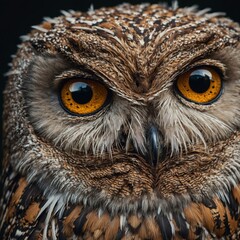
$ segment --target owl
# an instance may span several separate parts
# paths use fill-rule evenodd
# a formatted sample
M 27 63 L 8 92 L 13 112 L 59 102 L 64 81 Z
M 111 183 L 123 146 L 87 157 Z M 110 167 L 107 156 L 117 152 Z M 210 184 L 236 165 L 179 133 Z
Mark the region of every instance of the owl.
M 2 240 L 11 239 L 54 239 L 68 240 L 93 239 L 111 240 L 142 239 L 149 240 L 240 239 L 240 26 L 220 13 L 211 13 L 207 10 L 199 10 L 195 7 L 178 8 L 176 2 L 171 6 L 156 4 L 123 5 L 95 10 L 91 8 L 88 12 L 62 11 L 63 15 L 54 19 L 47 18 L 27 35 L 22 37 L 22 42 L 13 61 L 4 95 L 4 152 L 0 209 L 0 235 Z

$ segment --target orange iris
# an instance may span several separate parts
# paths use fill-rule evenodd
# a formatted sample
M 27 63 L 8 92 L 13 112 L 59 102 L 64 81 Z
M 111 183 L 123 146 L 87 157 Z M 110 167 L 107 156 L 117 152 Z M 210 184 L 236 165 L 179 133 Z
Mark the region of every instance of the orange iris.
M 70 79 L 64 83 L 61 89 L 60 96 L 62 104 L 67 111 L 74 114 L 79 115 L 85 115 L 92 114 L 96 112 L 102 108 L 106 103 L 108 99 L 109 93 L 108 89 L 101 83 L 92 80 L 77 78 L 73 78 L 75 79 Z
M 186 100 L 201 104 L 209 104 L 216 100 L 217 100 L 221 93 L 222 87 L 222 80 L 219 74 L 213 68 L 209 67 L 200 67 L 198 68 L 192 69 L 179 76 L 177 80 L 176 85 L 177 89 L 181 96 L 185 98 Z

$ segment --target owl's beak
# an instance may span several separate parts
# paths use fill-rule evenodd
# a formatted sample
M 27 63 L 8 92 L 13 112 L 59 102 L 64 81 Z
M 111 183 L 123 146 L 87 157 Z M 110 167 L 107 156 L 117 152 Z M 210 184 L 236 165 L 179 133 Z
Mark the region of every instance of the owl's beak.
M 153 167 L 157 167 L 155 166 L 162 160 L 164 151 L 163 144 L 163 136 L 161 132 L 159 131 L 157 127 L 151 124 L 149 128 L 146 133 L 147 145 L 147 154 L 146 158 Z

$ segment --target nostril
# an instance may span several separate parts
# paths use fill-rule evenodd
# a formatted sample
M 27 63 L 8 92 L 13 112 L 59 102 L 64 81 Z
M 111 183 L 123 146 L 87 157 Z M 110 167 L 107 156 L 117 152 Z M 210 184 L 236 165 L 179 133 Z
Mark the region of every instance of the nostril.
M 145 157 L 148 162 L 153 166 L 156 167 L 157 163 L 163 160 L 164 150 L 164 139 L 162 134 L 158 129 L 157 127 L 152 124 L 149 125 L 151 126 L 147 129 L 146 133 L 147 145 L 147 156 Z

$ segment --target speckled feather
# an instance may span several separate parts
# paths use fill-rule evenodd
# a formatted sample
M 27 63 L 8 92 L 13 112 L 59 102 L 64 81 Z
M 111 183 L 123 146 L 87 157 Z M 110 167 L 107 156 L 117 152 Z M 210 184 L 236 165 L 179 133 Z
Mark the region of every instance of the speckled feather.
M 181 212 L 177 209 L 173 209 L 170 214 L 166 215 L 162 212 L 157 212 L 144 216 L 138 213 L 134 213 L 124 216 L 117 214 L 113 216 L 107 211 L 102 211 L 100 214 L 97 209 L 93 209 L 82 205 L 70 204 L 63 209 L 58 206 L 59 197 L 53 204 L 43 197 L 43 192 L 37 187 L 37 183 L 30 184 L 23 178 L 18 175 L 13 178 L 14 182 L 14 186 L 10 185 L 7 191 L 12 192 L 12 194 L 5 212 L 4 220 L 0 234 L 3 239 L 97 239 L 161 239 L 165 240 L 174 239 L 216 239 L 225 236 L 229 239 L 239 239 L 240 234 L 237 230 L 239 218 L 240 190 L 240 186 L 236 186 L 228 192 L 224 200 L 217 197 L 210 199 L 206 199 L 201 203 L 194 200 L 186 206 Z M 50 217 L 47 217 L 50 210 Z M 48 205 L 49 209 L 44 207 Z
M 133 6 L 126 3 L 117 7 L 95 10 L 91 9 L 86 13 L 63 11 L 64 16 L 52 19 L 48 18 L 28 35 L 23 37 L 16 56 L 13 61 L 8 83 L 4 95 L 4 133 L 3 192 L 0 204 L 0 239 L 171 239 L 238 239 L 240 235 L 239 219 L 240 203 L 240 106 L 239 94 L 240 90 L 240 29 L 238 24 L 218 14 L 198 11 L 194 8 L 181 8 L 144 4 Z M 113 99 L 111 104 L 94 115 L 83 117 L 71 116 L 61 108 L 57 95 L 59 84 L 62 80 L 76 75 L 103 82 L 113 91 Z M 191 103 L 174 94 L 172 89 L 177 76 L 191 68 L 203 65 L 214 66 L 223 72 L 225 87 L 223 96 L 215 104 L 203 106 Z M 165 159 L 154 168 L 147 163 L 142 154 L 146 151 L 145 127 L 150 122 L 154 122 L 164 135 Z M 123 135 L 128 137 L 123 147 L 120 139 Z

